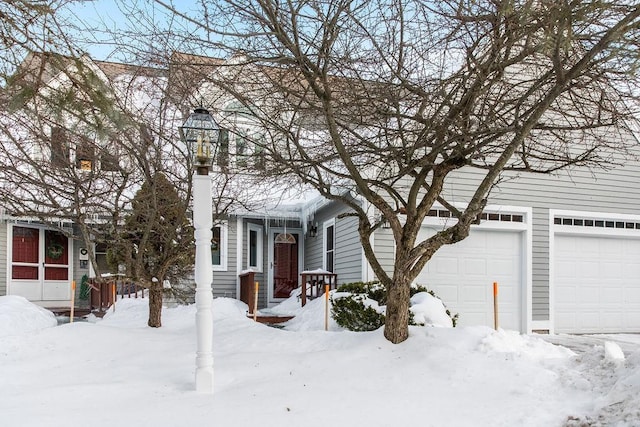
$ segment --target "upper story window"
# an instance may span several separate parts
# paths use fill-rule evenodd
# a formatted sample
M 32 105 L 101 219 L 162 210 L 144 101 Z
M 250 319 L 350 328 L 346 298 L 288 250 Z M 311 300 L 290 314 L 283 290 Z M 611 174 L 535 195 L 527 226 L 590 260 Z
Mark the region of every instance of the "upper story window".
M 118 156 L 114 153 L 118 150 L 112 144 L 102 147 L 90 138 L 85 136 L 72 134 L 70 131 L 61 127 L 53 127 L 51 130 L 50 147 L 50 162 L 53 168 L 67 168 L 73 166 L 79 170 L 86 171 L 93 171 L 98 167 L 104 171 L 116 171 L 120 170 Z
M 120 170 L 119 160 L 117 155 L 107 149 L 103 149 L 101 153 L 100 158 L 100 166 L 101 170 L 106 171 L 112 172 Z
M 95 164 L 95 147 L 94 143 L 85 137 L 79 137 L 75 149 L 75 164 L 76 168 L 85 171 L 93 171 Z
M 323 228 L 323 269 L 330 272 L 334 272 L 335 266 L 335 220 L 332 220 L 325 222 Z
M 52 166 L 58 168 L 65 168 L 70 166 L 70 152 L 69 141 L 65 129 L 58 127 L 54 127 L 51 129 L 50 150 L 50 161 Z

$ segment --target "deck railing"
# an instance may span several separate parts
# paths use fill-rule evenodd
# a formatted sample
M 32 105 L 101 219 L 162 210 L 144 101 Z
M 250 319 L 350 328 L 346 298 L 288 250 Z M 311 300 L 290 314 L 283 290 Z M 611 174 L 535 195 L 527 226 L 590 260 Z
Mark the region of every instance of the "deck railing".
M 114 290 L 113 286 L 115 285 L 115 294 L 121 298 L 145 298 L 145 288 L 129 280 L 120 279 L 118 280 L 106 280 L 104 279 L 98 280 L 90 279 L 89 284 L 91 289 L 90 298 L 90 308 L 102 311 L 107 310 L 114 303 Z
M 325 285 L 329 285 L 329 289 L 332 290 L 336 288 L 337 284 L 337 275 L 329 272 L 310 272 L 303 272 L 301 275 L 302 290 L 301 295 L 301 302 L 302 306 L 306 306 L 307 299 L 313 299 L 323 295 L 325 291 Z
M 254 309 L 255 305 L 255 273 L 252 271 L 248 271 L 239 275 L 240 281 L 240 300 L 248 305 L 249 309 L 249 314 L 253 314 Z

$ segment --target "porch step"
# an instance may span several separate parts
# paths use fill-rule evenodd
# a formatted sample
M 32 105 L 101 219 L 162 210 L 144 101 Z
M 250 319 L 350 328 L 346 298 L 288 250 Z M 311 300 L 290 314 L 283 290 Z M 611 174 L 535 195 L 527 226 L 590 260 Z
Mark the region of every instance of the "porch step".
M 70 307 L 47 307 L 46 309 L 54 313 L 55 316 L 64 316 L 69 317 L 71 313 Z M 85 308 L 74 308 L 74 317 L 82 317 L 92 313 L 92 310 Z M 103 317 L 106 312 L 100 311 L 93 311 L 93 314 L 97 317 Z
M 295 316 L 273 316 L 260 315 L 256 316 L 256 321 L 260 323 L 267 324 L 278 324 L 286 322 L 292 319 Z M 253 315 L 249 314 L 247 314 L 247 318 L 253 319 Z

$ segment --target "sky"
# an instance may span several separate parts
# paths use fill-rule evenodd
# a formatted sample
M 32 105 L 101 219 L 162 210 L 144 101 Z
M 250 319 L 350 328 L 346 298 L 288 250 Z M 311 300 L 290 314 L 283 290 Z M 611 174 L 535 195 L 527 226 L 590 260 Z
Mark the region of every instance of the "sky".
M 360 333 L 343 330 L 331 320 L 328 331 L 324 331 L 324 299 L 315 299 L 302 308 L 291 298 L 275 309 L 297 315 L 280 330 L 255 322 L 246 316 L 247 306 L 240 301 L 218 297 L 213 304 L 214 393 L 195 392 L 195 306 L 164 308 L 162 328 L 147 328 L 147 299 L 122 299 L 101 320 L 91 315 L 88 322 L 65 323 L 59 326 L 52 314 L 18 296 L 0 296 L 0 426 L 49 426 L 172 426 L 195 425 L 288 427 L 363 426 L 372 427 L 395 426 L 445 427 L 468 426 L 550 427 L 593 426 L 639 427 L 640 423 L 640 351 L 625 355 L 615 343 L 596 345 L 581 354 L 547 342 L 537 336 L 481 327 L 412 326 L 407 341 L 394 345 L 385 340 L 381 330 Z M 440 318 L 436 304 L 422 313 L 429 318 Z
M 80 25 L 97 30 L 95 31 L 79 31 L 81 38 L 91 39 L 83 46 L 94 59 L 103 60 L 116 60 L 123 59 L 114 51 L 118 44 L 123 44 L 123 39 L 113 40 L 111 33 L 129 30 L 136 32 L 141 30 L 140 25 L 136 25 L 135 19 L 141 18 L 143 21 L 152 20 L 162 25 L 167 22 L 163 8 L 152 0 L 137 0 L 133 2 L 118 0 L 96 0 L 92 1 L 74 1 L 69 3 L 61 12 L 63 16 Z M 195 13 L 198 3 L 190 0 L 177 2 L 177 8 L 187 13 Z M 134 16 L 130 19 L 127 8 L 138 8 L 148 11 L 143 15 Z M 124 44 L 128 43 L 124 39 Z

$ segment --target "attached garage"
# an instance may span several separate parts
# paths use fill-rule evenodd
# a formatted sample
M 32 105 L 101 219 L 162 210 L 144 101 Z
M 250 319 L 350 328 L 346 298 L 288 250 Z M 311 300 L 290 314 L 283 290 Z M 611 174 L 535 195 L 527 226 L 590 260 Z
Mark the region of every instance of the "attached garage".
M 640 228 L 640 223 L 632 220 L 574 217 L 570 215 L 557 215 L 552 226 L 553 231 L 551 265 L 551 282 L 553 299 L 554 331 L 558 333 L 589 333 L 640 332 Z
M 453 313 L 459 313 L 459 326 L 483 325 L 494 327 L 493 282 L 499 282 L 499 326 L 505 329 L 526 331 L 524 301 L 527 287 L 525 278 L 526 256 L 526 224 L 517 222 L 501 222 L 497 221 L 487 226 L 474 227 L 468 237 L 459 243 L 441 248 L 429 262 L 415 281 L 434 291 Z M 431 226 L 424 226 L 419 237 L 424 238 L 435 233 L 437 229 Z

